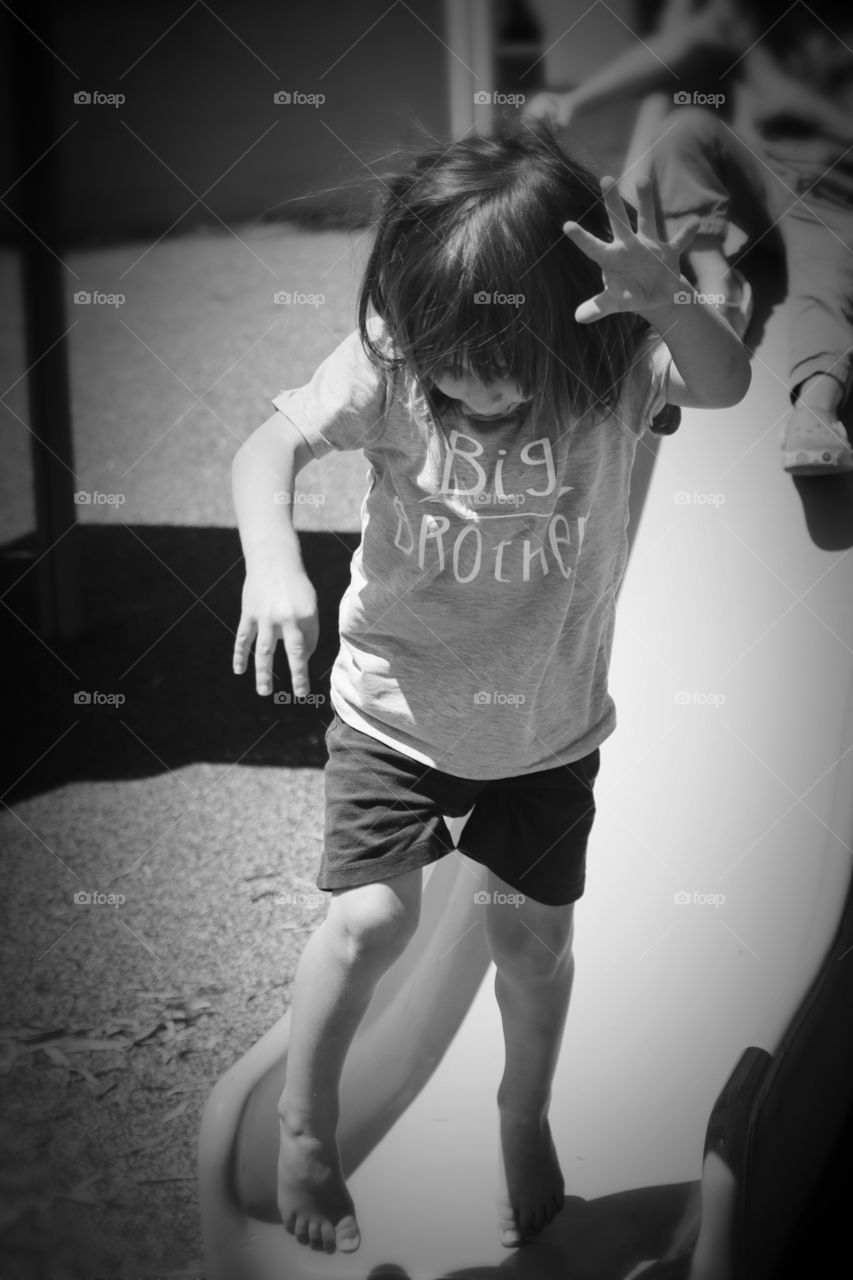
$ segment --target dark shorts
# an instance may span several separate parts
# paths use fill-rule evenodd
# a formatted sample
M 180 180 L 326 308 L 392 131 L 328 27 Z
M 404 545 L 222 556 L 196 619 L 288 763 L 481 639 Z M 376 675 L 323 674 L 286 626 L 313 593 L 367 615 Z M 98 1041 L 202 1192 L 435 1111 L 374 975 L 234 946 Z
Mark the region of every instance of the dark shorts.
M 457 847 L 463 853 L 491 870 L 515 890 L 546 905 L 564 905 L 581 897 L 584 888 L 587 841 L 595 813 L 593 787 L 600 763 L 599 749 L 574 763 L 516 777 L 483 781 L 462 779 L 421 763 L 348 725 L 336 714 L 325 735 L 329 757 L 325 770 L 325 845 L 316 885 L 326 891 L 385 881 L 432 863 L 456 848 L 444 819 L 470 813 Z

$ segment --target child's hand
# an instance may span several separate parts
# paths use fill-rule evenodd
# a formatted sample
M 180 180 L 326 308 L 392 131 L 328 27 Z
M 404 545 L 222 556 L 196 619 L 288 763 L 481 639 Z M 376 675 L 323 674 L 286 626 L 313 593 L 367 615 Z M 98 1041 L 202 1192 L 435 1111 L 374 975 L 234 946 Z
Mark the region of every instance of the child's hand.
M 257 694 L 267 695 L 272 692 L 273 658 L 278 639 L 282 639 L 288 662 L 295 696 L 302 697 L 309 693 L 308 660 L 316 647 L 319 629 L 316 593 L 305 572 L 267 562 L 248 568 L 242 595 L 242 612 L 234 647 L 233 668 L 236 675 L 246 672 L 250 648 L 255 637 L 255 669 Z
M 530 120 L 541 120 L 556 130 L 567 129 L 571 126 L 575 112 L 575 101 L 573 95 L 569 92 L 562 94 L 550 92 L 542 92 L 533 97 L 524 109 L 524 115 Z
M 659 239 L 651 182 L 647 180 L 637 184 L 638 206 L 637 232 L 631 229 L 626 208 L 614 179 L 604 178 L 601 185 L 614 238 L 612 242 L 604 241 L 584 230 L 578 223 L 570 221 L 564 224 L 563 231 L 581 251 L 601 267 L 604 285 L 603 291 L 582 303 L 575 312 L 575 319 L 581 323 L 587 323 L 616 312 L 644 313 L 672 305 L 676 295 L 684 286 L 679 264 L 680 257 L 695 237 L 699 221 L 685 225 L 669 242 Z

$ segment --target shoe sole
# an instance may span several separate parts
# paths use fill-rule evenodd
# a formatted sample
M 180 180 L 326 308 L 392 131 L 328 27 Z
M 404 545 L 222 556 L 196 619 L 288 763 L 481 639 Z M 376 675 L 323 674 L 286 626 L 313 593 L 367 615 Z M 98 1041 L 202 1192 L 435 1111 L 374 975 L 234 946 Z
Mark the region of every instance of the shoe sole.
M 783 451 L 782 458 L 783 470 L 794 475 L 820 475 L 844 473 L 853 471 L 853 451 L 845 448 L 827 449 Z

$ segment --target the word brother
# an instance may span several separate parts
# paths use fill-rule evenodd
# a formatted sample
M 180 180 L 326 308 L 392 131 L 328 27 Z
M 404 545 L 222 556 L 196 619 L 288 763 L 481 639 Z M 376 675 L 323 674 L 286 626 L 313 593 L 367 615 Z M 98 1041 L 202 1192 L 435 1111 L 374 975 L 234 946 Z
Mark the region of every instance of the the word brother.
M 394 507 L 398 519 L 394 545 L 407 555 L 415 555 L 421 571 L 436 563 L 442 573 L 448 562 L 457 582 L 468 583 L 482 574 L 490 574 L 499 582 L 530 581 L 533 576 L 546 576 L 553 565 L 567 580 L 575 568 L 589 514 L 567 516 L 553 511 L 557 498 L 570 491 L 573 486 L 559 486 L 550 441 L 547 437 L 528 442 L 520 451 L 519 458 L 526 467 L 543 469 L 533 478 L 543 484 L 524 489 L 525 497 L 504 491 L 504 456 L 499 456 L 490 478 L 479 459 L 484 450 L 481 442 L 454 429 L 451 433 L 438 494 L 469 501 L 471 506 L 462 513 L 469 523 L 451 532 L 451 520 L 445 515 L 421 513 L 419 527 L 414 527 L 401 500 L 395 496 Z M 501 520 L 514 519 L 517 525 L 520 516 L 525 519 L 525 531 L 532 536 L 501 538 Z M 530 528 L 531 521 L 537 518 L 545 523 L 540 532 Z M 482 515 L 487 504 L 490 514 Z

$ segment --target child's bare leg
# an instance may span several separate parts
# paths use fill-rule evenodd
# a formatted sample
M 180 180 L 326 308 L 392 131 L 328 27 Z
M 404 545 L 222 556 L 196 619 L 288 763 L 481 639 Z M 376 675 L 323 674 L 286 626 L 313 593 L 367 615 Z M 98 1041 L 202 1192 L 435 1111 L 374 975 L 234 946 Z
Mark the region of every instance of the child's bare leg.
M 727 300 L 731 298 L 734 291 L 736 278 L 724 251 L 724 237 L 707 234 L 701 234 L 696 236 L 686 253 L 686 258 L 696 283 L 697 290 L 706 295 L 723 295 Z
M 818 373 L 806 379 L 798 389 L 798 402 L 830 417 L 835 417 L 840 409 L 844 392 L 844 386 L 838 378 L 828 373 Z
M 344 1183 L 336 1137 L 339 1108 L 339 1085 L 345 1057 L 380 977 L 405 949 L 418 923 L 422 876 L 420 869 L 385 882 L 335 892 L 326 918 L 308 941 L 298 966 L 291 1006 L 291 1029 L 285 1086 L 278 1105 L 281 1138 L 278 1167 L 278 1206 L 284 1226 L 301 1242 L 317 1250 L 353 1252 L 361 1242 L 352 1201 Z
M 553 1078 L 562 1039 L 573 979 L 571 943 L 573 906 L 551 907 L 528 900 L 518 906 L 493 901 L 489 908 L 487 930 L 491 952 L 497 968 L 495 988 L 503 1023 L 506 1059 L 498 1096 L 501 1130 L 501 1182 L 498 1198 L 501 1243 L 513 1248 L 551 1222 L 564 1206 L 563 1181 L 547 1118 Z M 499 892 L 512 893 L 512 889 L 493 876 Z

